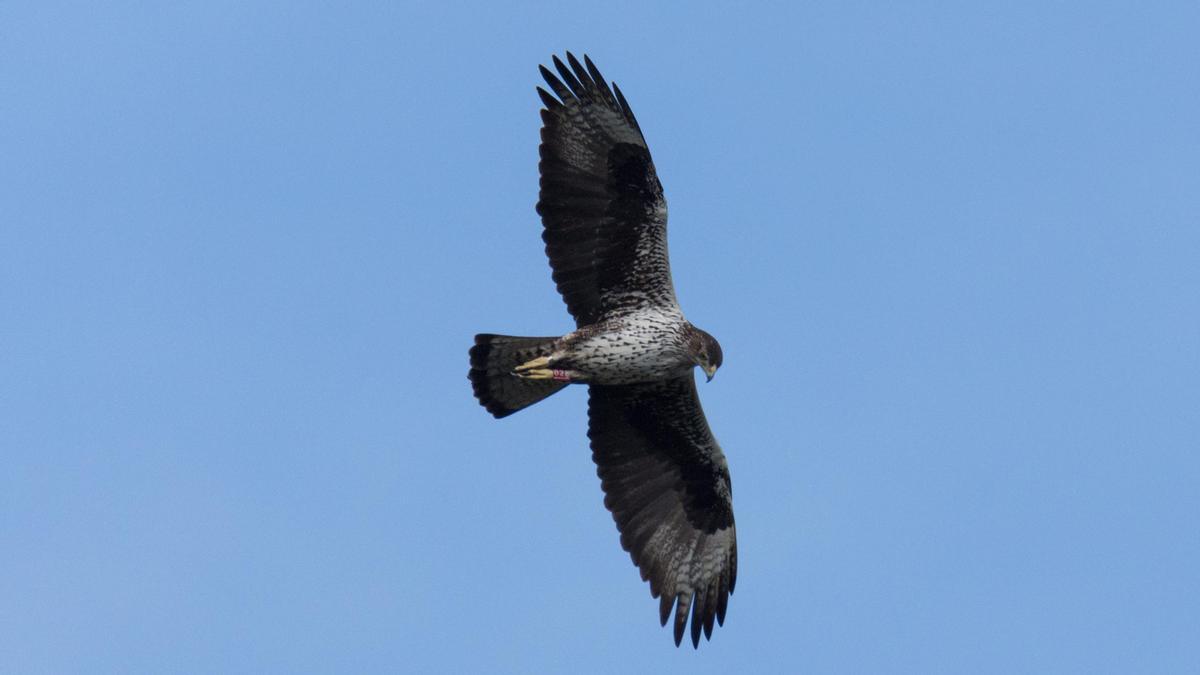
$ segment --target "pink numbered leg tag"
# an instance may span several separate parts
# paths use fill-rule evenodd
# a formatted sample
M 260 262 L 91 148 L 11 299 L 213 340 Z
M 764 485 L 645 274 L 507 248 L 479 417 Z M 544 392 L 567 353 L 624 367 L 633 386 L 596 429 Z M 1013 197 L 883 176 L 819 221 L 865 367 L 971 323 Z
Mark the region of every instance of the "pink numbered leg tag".
M 552 372 L 552 377 L 555 381 L 566 382 L 570 381 L 570 377 L 566 370 L 554 369 Z

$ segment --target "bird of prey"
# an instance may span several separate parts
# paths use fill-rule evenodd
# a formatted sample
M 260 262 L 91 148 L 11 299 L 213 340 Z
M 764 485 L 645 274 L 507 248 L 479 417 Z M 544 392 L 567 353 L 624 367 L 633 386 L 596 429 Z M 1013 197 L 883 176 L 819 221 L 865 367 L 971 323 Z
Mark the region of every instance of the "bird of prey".
M 577 327 L 562 337 L 520 337 L 479 333 L 471 350 L 469 378 L 479 402 L 496 418 L 506 417 L 576 382 L 589 386 L 588 434 L 607 508 L 613 513 L 622 544 L 660 602 L 660 621 L 665 626 L 674 608 L 674 640 L 679 645 L 690 615 L 692 646 L 698 646 L 701 631 L 710 639 L 714 621 L 722 625 L 736 578 L 737 555 L 730 478 L 726 460 L 708 425 L 698 398 L 692 367 L 700 366 L 710 381 L 724 359 L 718 341 L 686 320 L 675 297 L 667 250 L 667 205 L 645 139 L 625 97 L 614 83 L 611 88 L 586 54 L 582 64 L 568 51 L 566 63 L 553 56 L 557 75 L 543 66 L 539 69 L 551 91 L 537 87 L 541 100 L 540 192 L 537 210 L 544 226 L 543 239 L 556 284 Z

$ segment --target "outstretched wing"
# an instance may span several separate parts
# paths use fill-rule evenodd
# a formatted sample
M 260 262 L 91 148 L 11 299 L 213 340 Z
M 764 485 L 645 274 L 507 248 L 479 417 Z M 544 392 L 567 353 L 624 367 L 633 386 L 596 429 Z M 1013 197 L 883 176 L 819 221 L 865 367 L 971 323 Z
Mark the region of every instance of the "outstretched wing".
M 681 641 L 690 610 L 692 643 L 697 647 L 701 630 L 710 638 L 714 620 L 723 624 L 729 595 L 734 591 L 737 561 L 730 478 L 725 458 L 712 434 L 700 405 L 693 376 L 689 373 L 681 378 L 652 383 L 616 386 L 591 385 L 589 401 L 589 437 L 605 496 L 605 506 L 611 510 L 621 535 L 621 543 L 650 585 L 652 597 L 660 598 L 660 620 L 664 626 L 675 605 L 674 635 L 677 646 Z
M 537 208 L 544 225 L 543 239 L 557 286 L 578 326 L 591 325 L 607 313 L 650 305 L 677 306 L 669 266 L 666 236 L 667 206 L 651 157 L 636 119 L 618 87 L 610 88 L 589 58 L 585 56 L 586 67 L 568 52 L 569 69 L 556 55 L 553 59 L 559 78 L 544 67 L 539 68 L 554 95 L 538 87 L 543 102 L 540 156 L 540 193 Z

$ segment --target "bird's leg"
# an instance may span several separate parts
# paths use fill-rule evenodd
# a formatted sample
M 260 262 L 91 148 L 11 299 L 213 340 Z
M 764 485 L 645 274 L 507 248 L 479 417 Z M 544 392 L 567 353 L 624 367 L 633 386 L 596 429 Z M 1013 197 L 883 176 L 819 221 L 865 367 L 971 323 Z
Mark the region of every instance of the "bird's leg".
M 551 380 L 565 383 L 586 381 L 587 378 L 577 371 L 554 368 L 533 368 L 518 372 L 514 372 L 513 374 L 523 379 L 532 380 Z
M 550 357 L 544 356 L 527 361 L 514 369 L 513 374 L 523 379 L 536 380 L 552 380 L 560 382 L 582 382 L 588 379 L 580 371 L 550 367 Z
M 558 369 L 538 368 L 514 374 L 523 379 L 532 380 L 552 380 L 564 382 L 571 382 L 571 371 Z
M 543 356 L 531 360 L 519 365 L 514 369 L 514 373 L 519 375 L 535 369 L 545 369 L 549 364 L 549 356 Z

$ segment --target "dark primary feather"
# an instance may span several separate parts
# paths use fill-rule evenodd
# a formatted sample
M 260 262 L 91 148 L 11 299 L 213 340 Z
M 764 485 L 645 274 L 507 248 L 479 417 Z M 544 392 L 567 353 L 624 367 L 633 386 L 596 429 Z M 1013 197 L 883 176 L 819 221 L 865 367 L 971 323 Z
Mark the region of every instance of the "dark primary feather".
M 595 65 L 585 56 L 585 66 L 568 52 L 568 64 L 554 56 L 557 75 L 544 67 L 539 68 L 552 92 L 537 89 L 544 104 L 538 210 L 544 225 L 543 237 L 556 284 L 578 326 L 592 325 L 608 313 L 650 305 L 677 306 L 671 279 L 666 240 L 666 204 L 653 162 L 637 121 L 619 89 L 611 89 Z
M 699 402 L 692 374 L 662 382 L 617 386 L 589 386 L 589 437 L 608 506 L 621 534 L 621 542 L 660 601 L 660 617 L 664 626 L 675 607 L 674 636 L 679 645 L 690 615 L 692 645 L 698 645 L 700 633 L 710 638 L 714 622 L 723 623 L 729 594 L 734 590 L 737 560 L 730 478 L 725 458 L 711 432 Z

